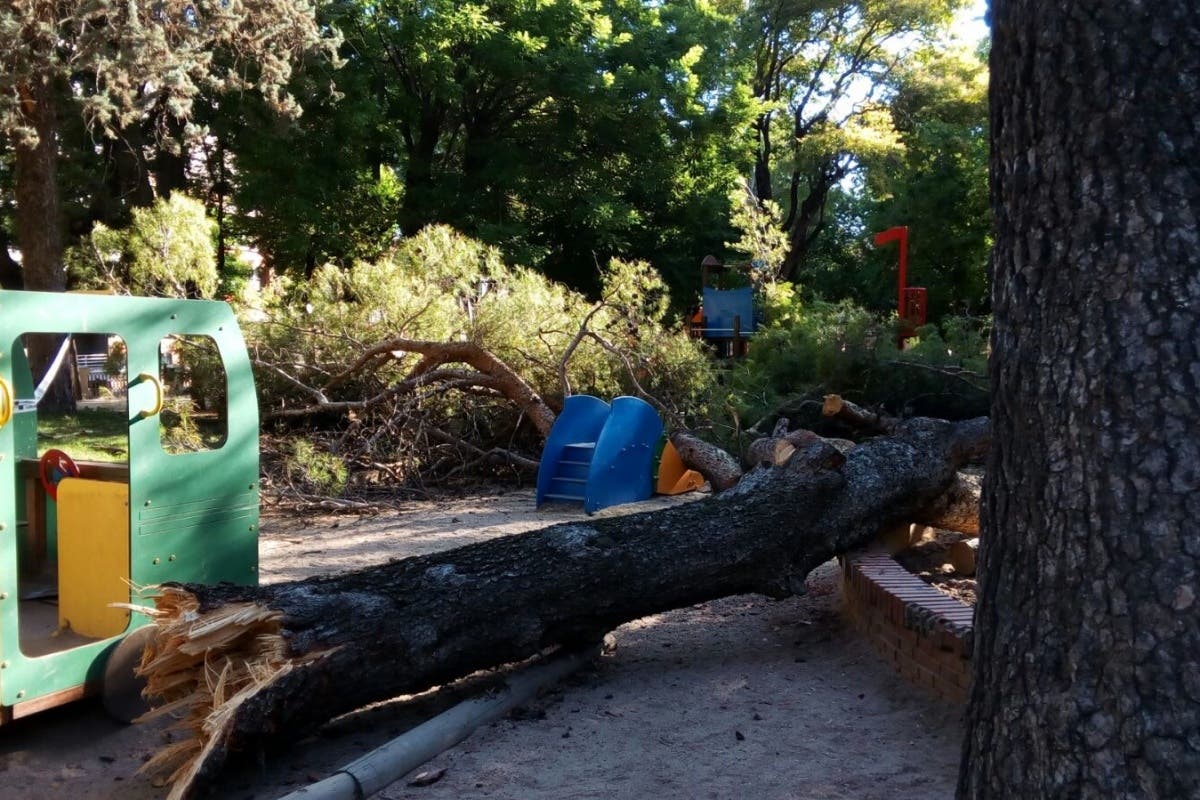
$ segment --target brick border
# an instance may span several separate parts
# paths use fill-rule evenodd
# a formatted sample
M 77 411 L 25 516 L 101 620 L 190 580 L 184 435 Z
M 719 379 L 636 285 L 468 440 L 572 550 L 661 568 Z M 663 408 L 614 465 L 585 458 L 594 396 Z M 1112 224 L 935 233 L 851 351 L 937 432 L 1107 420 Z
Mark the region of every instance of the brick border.
M 973 608 L 937 590 L 906 570 L 889 555 L 876 553 L 859 553 L 840 556 L 845 611 L 856 629 L 865 636 L 890 665 L 911 682 L 949 702 L 965 705 L 970 684 L 973 637 Z

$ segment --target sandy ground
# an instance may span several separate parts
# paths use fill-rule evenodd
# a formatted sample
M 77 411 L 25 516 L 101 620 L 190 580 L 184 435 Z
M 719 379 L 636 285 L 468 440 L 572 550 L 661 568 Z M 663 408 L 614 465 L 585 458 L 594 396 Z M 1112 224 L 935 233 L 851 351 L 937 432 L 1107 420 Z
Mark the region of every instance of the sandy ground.
M 442 779 L 418 788 L 400 780 L 378 796 L 387 799 L 515 798 L 537 800 L 588 798 L 687 800 L 694 798 L 939 800 L 952 797 L 961 735 L 960 715 L 905 684 L 842 622 L 836 571 L 831 563 L 809 577 L 809 595 L 780 602 L 753 597 L 731 598 L 647 618 L 617 629 L 617 650 L 503 721 L 482 729 L 421 769 L 445 769 Z M 434 551 L 583 516 L 567 505 L 534 512 L 531 491 L 497 491 L 466 497 L 412 503 L 401 510 L 371 517 L 264 516 L 260 548 L 262 580 L 269 583 Z M 159 800 L 166 793 L 136 773 L 139 766 L 166 738 L 165 723 L 125 726 L 110 721 L 91 699 L 0 727 L 0 798 L 41 798 Z M 317 736 L 228 772 L 213 796 L 235 800 L 273 800 L 332 771 L 457 701 L 470 689 L 454 688 L 380 705 L 337 720 Z M 601 513 L 620 514 L 680 501 L 659 499 Z

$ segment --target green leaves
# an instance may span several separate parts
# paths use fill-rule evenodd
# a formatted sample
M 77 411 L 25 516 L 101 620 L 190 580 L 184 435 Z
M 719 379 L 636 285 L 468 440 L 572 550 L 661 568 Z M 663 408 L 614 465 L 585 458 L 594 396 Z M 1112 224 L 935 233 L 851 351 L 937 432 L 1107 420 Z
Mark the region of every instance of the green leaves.
M 156 201 L 152 207 L 134 209 L 130 227 L 117 231 L 99 223 L 67 255 L 69 270 L 74 280 L 85 288 L 99 288 L 145 296 L 194 297 L 212 297 L 218 282 L 213 238 L 214 227 L 200 202 L 176 192 L 167 200 Z
M 200 93 L 256 90 L 280 113 L 298 115 L 299 107 L 287 88 L 294 62 L 315 51 L 331 56 L 336 51 L 337 37 L 316 25 L 314 5 L 308 0 L 258 0 L 252 3 L 211 0 L 164 0 L 151 4 L 121 0 L 91 0 L 86 3 L 64 3 L 53 0 L 17 0 L 0 14 L 0 130 L 28 138 L 19 101 L 23 86 L 34 80 L 72 83 L 72 97 L 90 126 L 112 135 L 154 111 L 163 111 L 180 120 L 189 118 Z

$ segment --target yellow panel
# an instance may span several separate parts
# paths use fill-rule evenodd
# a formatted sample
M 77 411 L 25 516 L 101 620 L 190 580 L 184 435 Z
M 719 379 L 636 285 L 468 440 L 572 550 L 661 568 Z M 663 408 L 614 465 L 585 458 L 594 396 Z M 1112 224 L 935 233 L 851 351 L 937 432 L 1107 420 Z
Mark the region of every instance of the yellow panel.
M 58 487 L 59 624 L 83 636 L 106 638 L 123 632 L 128 625 L 129 611 L 108 607 L 109 602 L 129 602 L 129 493 L 127 484 L 76 478 L 64 478 Z

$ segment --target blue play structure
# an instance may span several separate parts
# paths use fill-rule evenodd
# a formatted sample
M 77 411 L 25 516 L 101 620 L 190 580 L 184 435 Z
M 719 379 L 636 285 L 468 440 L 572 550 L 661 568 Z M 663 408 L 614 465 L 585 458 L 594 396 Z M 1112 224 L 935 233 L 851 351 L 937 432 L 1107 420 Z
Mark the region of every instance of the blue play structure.
M 753 333 L 757 325 L 756 312 L 752 288 L 748 286 L 741 288 L 724 290 L 705 286 L 702 290 L 702 298 L 704 314 L 704 337 L 711 339 L 731 339 L 736 336 L 746 336 Z
M 756 304 L 754 289 L 750 285 L 719 288 L 723 285 L 752 282 L 744 267 L 728 267 L 709 254 L 701 263 L 702 304 L 700 308 L 689 320 L 689 328 L 692 336 L 706 340 L 720 357 L 741 357 L 747 353 L 747 339 L 755 334 L 761 322 Z
M 589 514 L 605 507 L 648 499 L 655 490 L 655 462 L 664 424 L 652 406 L 638 398 L 626 396 L 615 398 L 610 404 L 596 397 L 584 395 L 566 397 L 563 409 L 549 435 L 539 467 L 536 500 L 539 507 L 546 501 L 580 502 Z

